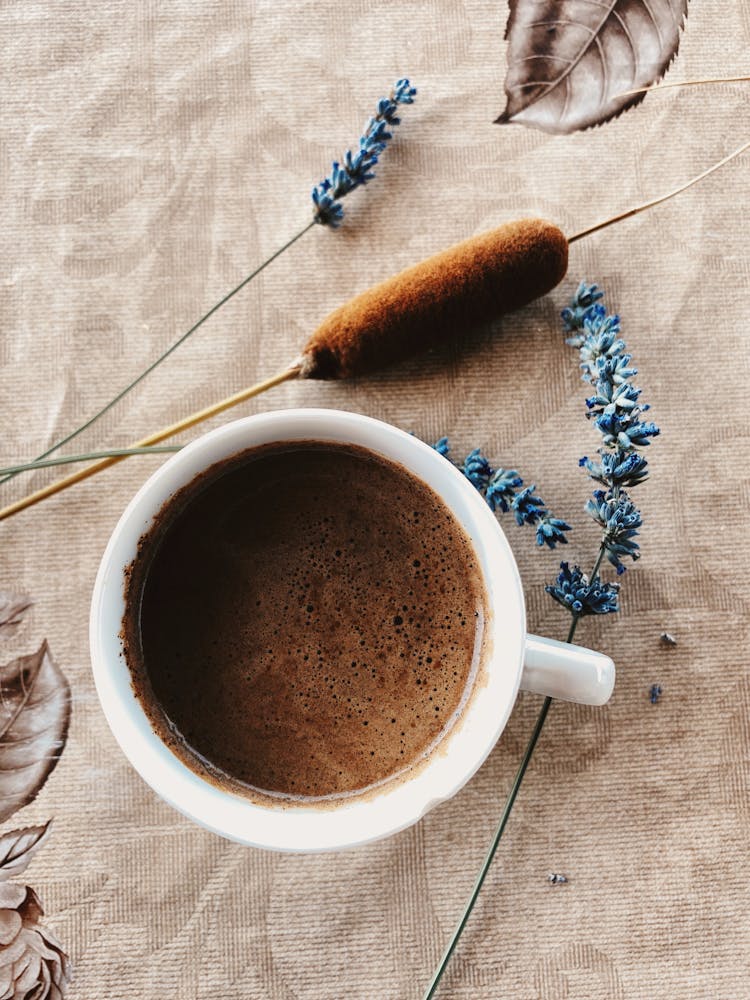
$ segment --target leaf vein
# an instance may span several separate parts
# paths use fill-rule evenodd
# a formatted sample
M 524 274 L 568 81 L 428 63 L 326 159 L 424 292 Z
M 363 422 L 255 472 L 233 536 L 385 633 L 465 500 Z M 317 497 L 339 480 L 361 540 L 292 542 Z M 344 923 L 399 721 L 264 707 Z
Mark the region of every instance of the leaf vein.
M 0 731 L 0 741 L 12 727 L 19 716 L 26 706 L 28 699 L 30 693 L 41 669 L 47 652 L 47 645 L 45 641 L 37 654 L 35 654 L 37 661 L 31 684 L 28 691 L 24 690 L 22 699 L 17 707 Z M 22 669 L 22 688 L 23 686 L 23 667 Z
M 594 33 L 593 30 L 586 25 L 582 24 L 571 19 L 559 19 L 548 21 L 544 20 L 532 22 L 529 23 L 528 27 L 533 28 L 543 26 L 547 27 L 552 26 L 571 26 L 585 30 L 592 34 Z
M 608 69 L 601 41 L 597 35 L 594 40 L 602 68 L 602 78 L 600 92 L 600 100 L 603 105 L 606 102 L 609 77 Z
M 567 59 L 567 58 L 550 53 L 544 52 L 546 53 L 537 53 L 521 58 L 523 59 L 516 60 L 517 63 L 523 62 L 538 61 L 540 60 L 545 61 L 552 59 L 567 63 L 568 65 L 572 65 L 572 60 Z
M 657 20 L 651 8 L 648 0 L 641 0 L 642 5 L 649 17 L 653 25 L 656 32 L 660 51 L 663 49 L 664 44 L 660 28 Z M 671 11 L 671 4 L 668 3 L 668 5 Z
M 639 54 L 630 30 L 625 20 L 617 10 L 613 10 L 613 15 L 618 21 L 629 44 L 633 57 L 634 68 L 632 77 L 634 83 L 637 78 L 637 72 L 639 61 Z

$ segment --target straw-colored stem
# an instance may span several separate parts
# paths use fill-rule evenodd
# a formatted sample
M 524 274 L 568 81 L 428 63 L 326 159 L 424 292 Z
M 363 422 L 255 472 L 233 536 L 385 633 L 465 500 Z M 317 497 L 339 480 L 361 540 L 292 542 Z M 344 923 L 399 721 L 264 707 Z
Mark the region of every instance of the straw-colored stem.
M 617 222 L 638 214 L 670 199 L 683 192 L 725 165 L 737 157 L 750 147 L 749 140 L 728 155 L 685 183 L 665 194 L 634 207 L 583 230 L 568 238 L 568 243 L 571 244 Z
M 683 81 L 671 81 L 625 91 L 617 94 L 615 99 L 622 97 L 629 96 L 682 87 L 739 82 L 746 82 L 750 80 L 750 76 L 746 75 L 739 76 L 704 78 L 700 78 Z
M 131 448 L 142 448 L 149 447 L 182 432 L 251 398 L 283 382 L 298 376 L 300 372 L 300 366 L 296 364 L 269 378 L 190 415 L 134 443 Z M 128 455 L 111 455 L 79 471 L 61 479 L 7 506 L 0 510 L 0 521 L 5 519 L 49 497 L 70 487 L 123 460 Z

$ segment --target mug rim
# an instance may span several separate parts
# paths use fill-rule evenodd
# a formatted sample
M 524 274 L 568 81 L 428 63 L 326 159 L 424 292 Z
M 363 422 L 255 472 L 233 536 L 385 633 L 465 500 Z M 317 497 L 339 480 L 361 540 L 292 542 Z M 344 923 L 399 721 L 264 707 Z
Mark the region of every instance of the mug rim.
M 350 411 L 320 408 L 294 408 L 260 413 L 227 423 L 195 439 L 172 456 L 144 482 L 121 515 L 102 556 L 92 596 L 90 620 L 91 659 L 97 694 L 113 735 L 133 767 L 161 798 L 199 825 L 239 843 L 276 850 L 313 852 L 345 849 L 389 836 L 417 822 L 429 809 L 457 793 L 488 757 L 507 722 L 520 685 L 525 637 L 525 607 L 519 574 L 510 547 L 499 523 L 482 497 L 456 467 L 423 441 L 385 422 Z M 125 606 L 125 570 L 135 556 L 138 541 L 168 498 L 216 462 L 265 443 L 308 440 L 356 444 L 392 460 L 435 490 L 467 532 L 478 560 L 489 606 L 483 671 L 458 721 L 414 773 L 363 794 L 317 805 L 267 805 L 218 786 L 191 770 L 157 735 L 134 691 L 120 633 Z

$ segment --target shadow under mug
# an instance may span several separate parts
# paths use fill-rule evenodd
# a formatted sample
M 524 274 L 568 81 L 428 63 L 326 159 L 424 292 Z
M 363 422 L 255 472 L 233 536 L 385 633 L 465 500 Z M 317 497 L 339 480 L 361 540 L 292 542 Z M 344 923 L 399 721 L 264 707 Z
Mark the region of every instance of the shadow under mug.
M 263 413 L 226 424 L 192 442 L 169 459 L 142 486 L 121 517 L 104 552 L 93 591 L 90 620 L 90 641 L 93 671 L 100 702 L 113 733 L 132 765 L 161 797 L 192 820 L 225 837 L 244 844 L 285 851 L 319 851 L 343 849 L 388 836 L 418 821 L 430 808 L 454 795 L 479 768 L 501 735 L 520 689 L 593 706 L 607 703 L 614 686 L 614 664 L 609 657 L 584 648 L 527 634 L 521 581 L 512 553 L 498 521 L 478 492 L 450 462 L 420 440 L 388 424 L 356 413 L 322 409 L 298 409 Z M 133 690 L 119 634 L 123 617 L 126 569 L 135 557 L 138 541 L 167 499 L 211 465 L 246 449 L 268 443 L 307 440 L 356 444 L 400 464 L 436 491 L 464 528 L 474 547 L 485 585 L 490 613 L 486 631 L 489 638 L 483 681 L 471 695 L 461 717 L 425 763 L 404 778 L 363 794 L 317 805 L 261 804 L 210 783 L 189 769 L 156 735 Z

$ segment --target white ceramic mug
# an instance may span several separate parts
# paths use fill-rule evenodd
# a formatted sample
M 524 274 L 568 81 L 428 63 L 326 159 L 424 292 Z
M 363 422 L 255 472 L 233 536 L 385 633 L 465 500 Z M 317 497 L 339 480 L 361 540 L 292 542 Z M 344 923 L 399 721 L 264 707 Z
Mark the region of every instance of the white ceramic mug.
M 131 764 L 163 799 L 201 825 L 240 843 L 284 851 L 317 851 L 343 849 L 388 836 L 418 821 L 430 808 L 454 795 L 471 777 L 491 751 L 506 724 L 519 688 L 585 704 L 602 705 L 609 699 L 615 683 L 612 659 L 581 647 L 527 635 L 522 587 L 515 561 L 498 521 L 477 491 L 452 464 L 420 440 L 388 424 L 358 414 L 324 409 L 300 409 L 265 413 L 229 423 L 197 439 L 168 460 L 141 488 L 120 518 L 103 556 L 93 592 L 90 623 L 91 656 L 98 695 L 111 729 Z M 159 740 L 134 694 L 119 635 L 123 618 L 125 571 L 135 556 L 137 543 L 167 499 L 211 465 L 247 448 L 273 442 L 299 440 L 342 442 L 362 446 L 400 464 L 435 490 L 455 515 L 471 539 L 484 580 L 491 614 L 487 626 L 490 638 L 484 680 L 469 699 L 463 715 L 426 762 L 411 775 L 364 796 L 341 799 L 341 804 L 265 806 L 213 785 L 189 769 Z

